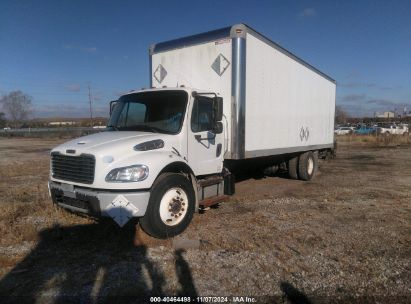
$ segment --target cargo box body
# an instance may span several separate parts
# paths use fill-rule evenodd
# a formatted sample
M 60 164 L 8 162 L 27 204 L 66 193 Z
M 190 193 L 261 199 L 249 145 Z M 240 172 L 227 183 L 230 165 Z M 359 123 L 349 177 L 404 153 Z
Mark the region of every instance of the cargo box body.
M 244 24 L 233 26 L 210 32 L 153 45 L 150 49 L 150 82 L 153 87 L 168 87 L 185 86 L 216 93 L 224 99 L 224 109 L 227 151 L 225 155 L 225 159 L 242 159 L 330 148 L 334 145 L 334 121 L 336 84 L 334 80 Z

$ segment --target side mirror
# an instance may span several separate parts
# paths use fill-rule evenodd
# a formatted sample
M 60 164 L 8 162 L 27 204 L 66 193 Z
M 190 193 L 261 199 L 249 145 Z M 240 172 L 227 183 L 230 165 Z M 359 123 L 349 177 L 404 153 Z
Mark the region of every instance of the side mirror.
M 214 120 L 215 122 L 219 122 L 222 120 L 223 116 L 223 98 L 221 97 L 215 97 L 213 100 L 213 110 Z
M 221 134 L 223 131 L 223 123 L 220 121 L 216 121 L 218 122 L 215 122 L 212 132 L 215 134 Z
M 115 101 L 111 101 L 110 104 L 110 117 L 114 108 L 117 103 L 117 100 L 113 100 Z

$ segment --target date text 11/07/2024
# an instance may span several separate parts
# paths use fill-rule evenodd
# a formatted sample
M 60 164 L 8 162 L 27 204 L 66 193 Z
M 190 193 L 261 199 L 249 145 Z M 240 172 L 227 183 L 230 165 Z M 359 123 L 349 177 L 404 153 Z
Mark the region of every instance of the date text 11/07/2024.
M 255 303 L 257 302 L 256 298 L 252 297 L 242 296 L 221 297 L 205 296 L 200 296 L 192 297 L 189 296 L 185 297 L 150 297 L 150 302 L 153 303 L 191 303 Z

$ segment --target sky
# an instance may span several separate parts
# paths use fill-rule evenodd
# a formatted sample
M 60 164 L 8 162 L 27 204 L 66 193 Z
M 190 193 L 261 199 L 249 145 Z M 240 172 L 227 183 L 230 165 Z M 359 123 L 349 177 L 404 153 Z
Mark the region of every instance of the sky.
M 231 0 L 185 1 L 163 0 L 151 1 L 35 1 L 1 0 L 0 5 L 0 96 L 15 90 L 20 90 L 33 97 L 34 117 L 89 117 L 89 86 L 92 94 L 93 116 L 108 116 L 108 102 L 117 99 L 122 93 L 149 86 L 148 48 L 151 44 L 241 23 L 247 24 L 333 78 L 337 81 L 337 103 L 352 116 L 372 116 L 375 111 L 411 110 L 411 0 L 379 1 L 375 0 L 339 1 L 253 1 Z

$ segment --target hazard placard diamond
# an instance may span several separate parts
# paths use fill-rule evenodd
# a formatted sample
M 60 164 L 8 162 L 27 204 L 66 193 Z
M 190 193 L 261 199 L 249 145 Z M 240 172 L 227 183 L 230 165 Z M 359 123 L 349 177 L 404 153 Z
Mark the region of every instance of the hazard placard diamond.
M 111 217 L 115 221 L 116 221 L 119 226 L 122 227 L 132 218 L 137 216 L 139 211 L 137 207 L 127 200 L 127 198 L 122 195 L 118 195 L 105 209 L 105 213 Z

